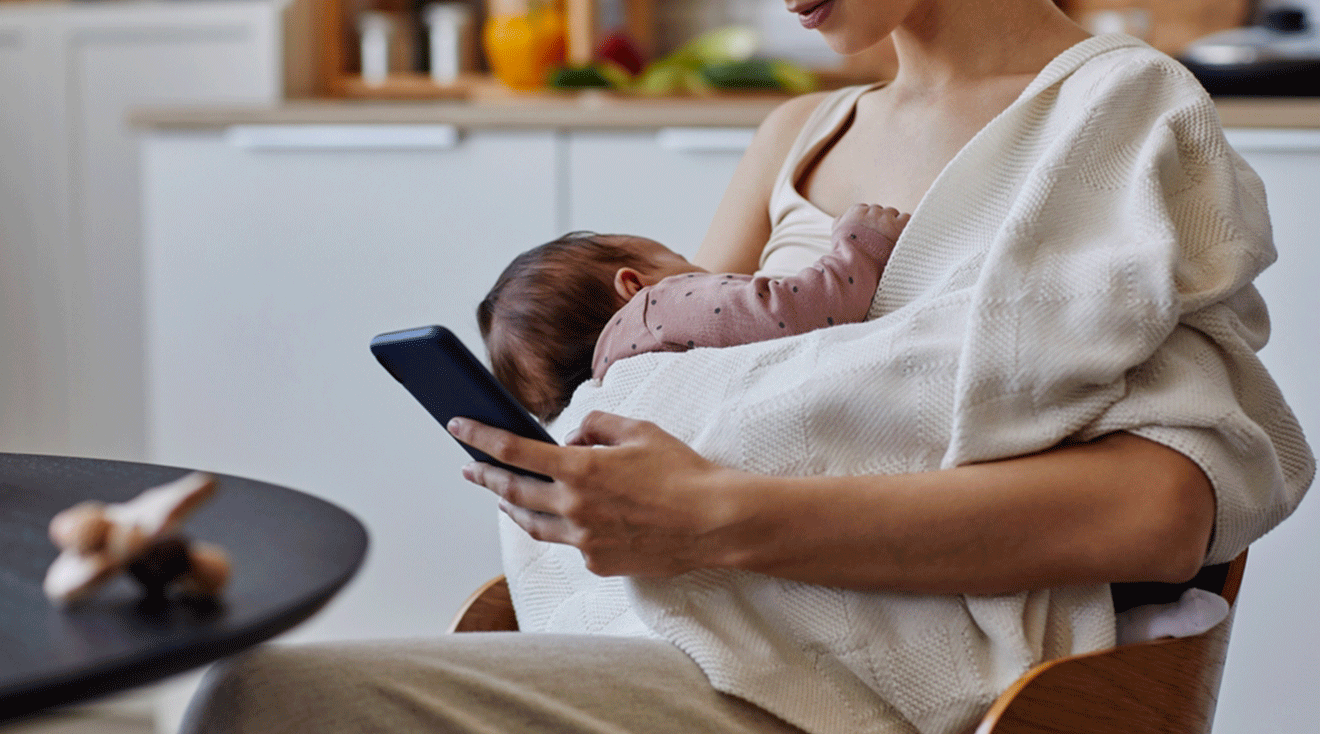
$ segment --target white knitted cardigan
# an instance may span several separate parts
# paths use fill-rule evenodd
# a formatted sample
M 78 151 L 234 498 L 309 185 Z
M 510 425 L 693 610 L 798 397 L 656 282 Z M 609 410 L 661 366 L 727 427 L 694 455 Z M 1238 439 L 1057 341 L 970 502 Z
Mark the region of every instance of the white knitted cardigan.
M 592 408 L 653 420 L 718 464 L 774 475 L 846 475 L 925 471 L 1022 454 L 1123 429 L 1171 446 L 1203 467 L 1217 493 L 1217 524 L 1207 563 L 1226 561 L 1293 510 L 1309 483 L 1315 465 L 1296 421 L 1254 354 L 1268 336 L 1268 318 L 1251 279 L 1274 259 L 1262 184 L 1223 139 L 1215 108 L 1178 63 L 1123 35 L 1084 41 L 1052 62 L 1013 105 L 976 136 L 948 165 L 911 219 L 888 266 L 867 322 L 739 347 L 641 355 L 614 365 L 602 384 L 584 384 L 554 428 L 561 438 Z M 506 568 L 522 630 L 651 636 L 671 641 L 695 659 L 718 690 L 742 697 L 815 734 L 963 731 L 1020 674 L 1041 660 L 1114 645 L 1114 620 L 1108 586 L 1082 586 L 1002 596 L 928 596 L 842 590 L 726 570 L 699 571 L 663 581 L 595 577 L 575 549 L 535 542 L 507 520 L 502 524 Z

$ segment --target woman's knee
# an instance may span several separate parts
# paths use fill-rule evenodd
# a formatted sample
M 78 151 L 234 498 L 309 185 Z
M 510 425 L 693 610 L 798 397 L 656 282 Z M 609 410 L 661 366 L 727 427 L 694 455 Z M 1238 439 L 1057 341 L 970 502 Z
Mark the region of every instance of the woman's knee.
M 275 646 L 261 646 L 216 664 L 207 674 L 189 706 L 182 731 L 188 734 L 221 734 L 227 732 L 278 732 L 304 729 L 329 702 L 335 700 L 334 688 L 342 684 L 326 661 L 312 649 Z

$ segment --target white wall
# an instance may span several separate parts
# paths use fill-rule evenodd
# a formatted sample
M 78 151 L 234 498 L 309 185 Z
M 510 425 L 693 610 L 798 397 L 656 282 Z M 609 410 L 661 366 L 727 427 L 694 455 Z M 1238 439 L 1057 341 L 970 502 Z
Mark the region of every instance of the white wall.
M 141 460 L 144 456 L 141 271 L 136 134 L 128 123 L 129 111 L 140 106 L 250 104 L 274 104 L 281 96 L 280 27 L 284 0 L 232 0 L 228 2 L 0 3 L 0 450 Z
M 1251 547 L 1235 619 L 1214 730 L 1215 734 L 1310 734 L 1320 731 L 1320 626 L 1315 623 L 1320 571 L 1320 498 L 1308 498 L 1294 515 Z M 1320 437 L 1320 350 L 1316 346 L 1317 315 L 1320 311 L 1320 131 L 1230 131 L 1230 140 L 1265 180 L 1279 259 L 1257 282 L 1270 308 L 1273 337 L 1261 354 L 1297 414 L 1314 447 Z

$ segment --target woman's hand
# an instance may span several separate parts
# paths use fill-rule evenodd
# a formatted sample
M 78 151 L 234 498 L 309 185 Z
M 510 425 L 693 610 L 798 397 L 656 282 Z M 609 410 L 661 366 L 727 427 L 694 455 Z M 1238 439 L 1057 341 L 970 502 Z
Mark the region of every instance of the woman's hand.
M 719 531 L 731 518 L 731 471 L 711 463 L 654 424 L 593 411 L 563 447 L 525 438 L 466 419 L 455 419 L 447 425 L 451 435 L 501 461 L 555 479 L 549 483 L 482 463 L 464 466 L 463 477 L 500 495 L 500 508 L 535 539 L 572 545 L 581 550 L 589 570 L 599 575 L 666 576 L 716 564 Z

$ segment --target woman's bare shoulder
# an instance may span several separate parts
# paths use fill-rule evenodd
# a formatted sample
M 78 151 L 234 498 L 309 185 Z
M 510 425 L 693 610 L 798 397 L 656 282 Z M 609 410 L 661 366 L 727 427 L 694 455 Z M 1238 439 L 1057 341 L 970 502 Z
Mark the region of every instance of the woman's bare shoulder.
M 784 160 L 801 130 L 816 109 L 832 93 L 828 92 L 816 92 L 795 97 L 783 103 L 771 111 L 758 128 L 757 135 L 759 147 L 780 162 Z
M 795 96 L 789 99 L 771 111 L 763 123 L 762 127 L 778 128 L 785 127 L 792 128 L 794 132 L 801 127 L 820 104 L 835 92 L 827 91 L 822 91 Z

